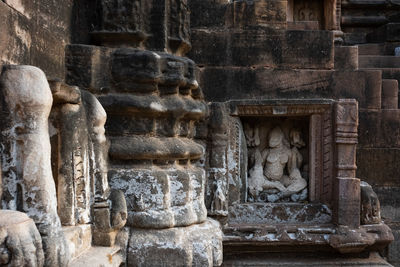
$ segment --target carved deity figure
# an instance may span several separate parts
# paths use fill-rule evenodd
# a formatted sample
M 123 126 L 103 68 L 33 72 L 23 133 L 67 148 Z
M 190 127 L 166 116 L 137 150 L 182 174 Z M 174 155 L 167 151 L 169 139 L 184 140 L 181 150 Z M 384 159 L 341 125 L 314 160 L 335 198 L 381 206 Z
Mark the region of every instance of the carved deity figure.
M 261 153 L 257 147 L 254 153 L 254 165 L 249 172 L 249 190 L 254 199 L 257 199 L 260 193 L 265 190 L 277 190 L 281 197 L 286 197 L 299 192 L 307 186 L 306 180 L 302 178 L 300 170 L 303 159 L 301 154 L 298 149 L 304 146 L 304 142 L 301 138 L 301 132 L 297 129 L 292 129 L 290 133 L 290 143 L 286 138 L 281 128 L 278 126 L 273 128 L 269 134 L 268 145 Z M 290 145 L 294 146 L 291 149 Z

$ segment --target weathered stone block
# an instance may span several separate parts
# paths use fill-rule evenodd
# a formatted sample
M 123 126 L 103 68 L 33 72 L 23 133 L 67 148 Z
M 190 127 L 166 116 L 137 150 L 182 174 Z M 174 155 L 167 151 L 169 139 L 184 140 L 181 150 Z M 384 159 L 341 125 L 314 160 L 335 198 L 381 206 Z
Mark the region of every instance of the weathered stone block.
M 31 219 L 25 214 L 20 212 L 7 210 L 0 210 L 0 264 L 3 266 L 25 266 L 40 267 L 44 265 L 44 255 L 42 247 L 42 239 L 32 219 Z
M 225 14 L 228 2 L 228 0 L 205 0 L 201 1 L 193 0 L 189 0 L 188 3 L 191 11 L 195 10 L 197 11 L 190 14 L 190 24 L 191 28 L 203 27 L 224 26 L 225 24 Z
M 287 11 L 287 0 L 265 0 L 247 1 L 243 1 L 239 0 L 228 4 L 226 14 L 226 25 L 229 27 L 239 28 L 253 26 L 265 26 L 280 29 L 285 28 L 287 19 L 286 15 Z
M 92 229 L 91 225 L 87 224 L 86 225 L 72 226 L 66 226 L 62 228 L 63 233 L 64 232 L 71 255 L 72 258 L 77 257 L 82 254 L 85 250 L 89 249 L 92 243 Z
M 399 175 L 400 171 L 399 167 L 397 163 L 400 158 L 400 149 L 396 148 L 357 148 L 357 159 L 358 165 L 357 176 L 362 178 L 369 183 L 374 186 L 398 186 L 400 177 Z
M 394 240 L 388 247 L 388 259 L 389 263 L 393 264 L 394 266 L 398 266 L 400 263 L 400 230 L 398 229 L 393 229 Z
M 255 68 L 217 67 L 206 67 L 201 70 L 200 81 L 206 99 L 216 101 L 226 101 L 234 99 L 257 99 L 261 97 L 266 97 L 279 99 L 314 98 L 354 98 L 358 100 L 360 108 L 380 108 L 381 98 L 381 82 L 382 80 L 380 71 L 372 70 L 363 70 L 351 72 L 345 71 L 319 70 L 287 70 L 275 69 L 271 70 L 260 67 Z
M 63 78 L 65 73 L 64 54 L 64 48 L 65 44 L 70 42 L 71 32 L 71 20 L 73 8 L 73 4 L 71 0 L 66 0 L 56 3 L 52 1 L 38 1 L 3 1 L 0 5 L 0 19 L 3 23 L 2 31 L 0 35 L 0 67 L 4 64 L 30 64 L 41 68 L 49 76 Z
M 193 49 L 189 56 L 198 64 L 210 66 L 261 66 L 271 68 L 288 68 L 331 69 L 334 67 L 334 57 L 333 34 L 327 31 L 284 31 L 261 28 L 255 28 L 246 30 L 218 30 L 206 31 L 199 29 L 193 30 L 192 35 L 192 39 Z M 211 42 L 214 49 L 208 49 Z
M 111 65 L 111 73 L 114 84 L 118 91 L 122 92 L 141 93 L 150 93 L 157 90 L 157 80 L 161 77 L 160 66 L 160 62 L 159 60 L 160 56 L 153 52 L 149 51 L 143 51 L 128 49 L 118 49 L 113 54 L 113 59 Z
M 335 46 L 335 69 L 358 70 L 358 47 L 356 46 Z
M 156 266 L 161 264 L 169 266 L 219 266 L 222 262 L 222 256 L 221 252 L 222 244 L 222 237 L 219 229 L 219 225 L 215 220 L 208 219 L 206 222 L 186 227 L 178 227 L 161 230 L 146 230 L 133 228 L 131 232 L 131 237 L 129 241 L 128 254 L 128 265 L 133 266 Z
M 382 109 L 398 109 L 399 106 L 398 101 L 399 90 L 398 81 L 394 79 L 383 79 L 382 82 Z
M 360 180 L 356 178 L 345 178 L 337 177 L 335 180 L 334 190 L 334 194 L 336 197 L 334 200 L 334 222 L 339 225 L 344 225 L 353 228 L 357 228 L 360 224 Z
M 381 215 L 384 221 L 390 225 L 391 223 L 395 224 L 400 222 L 400 188 L 397 186 L 382 186 L 376 185 L 378 186 L 374 186 L 374 190 L 378 196 L 381 206 Z
M 318 204 L 283 203 L 257 203 L 253 204 L 238 204 L 230 206 L 229 224 L 233 226 L 236 225 L 242 225 L 246 224 L 251 225 L 289 224 L 298 224 L 302 223 L 307 224 L 321 224 L 330 223 L 332 219 L 332 212 L 326 205 Z

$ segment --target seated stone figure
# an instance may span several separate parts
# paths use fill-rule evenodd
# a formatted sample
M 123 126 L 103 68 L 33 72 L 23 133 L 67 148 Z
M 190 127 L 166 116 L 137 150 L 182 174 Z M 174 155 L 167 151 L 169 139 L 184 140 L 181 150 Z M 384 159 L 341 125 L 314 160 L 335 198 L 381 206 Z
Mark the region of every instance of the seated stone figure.
M 258 148 L 254 151 L 255 163 L 249 172 L 249 192 L 254 199 L 258 199 L 260 193 L 266 190 L 275 192 L 279 194 L 279 198 L 288 197 L 301 191 L 307 186 L 307 181 L 301 177 L 300 168 L 302 164 L 302 157 L 298 149 L 304 145 L 304 141 L 301 140 L 301 133 L 298 129 L 293 129 L 290 134 L 292 149 L 286 139 L 282 130 L 279 126 L 272 129 L 269 135 L 268 146 L 261 154 Z

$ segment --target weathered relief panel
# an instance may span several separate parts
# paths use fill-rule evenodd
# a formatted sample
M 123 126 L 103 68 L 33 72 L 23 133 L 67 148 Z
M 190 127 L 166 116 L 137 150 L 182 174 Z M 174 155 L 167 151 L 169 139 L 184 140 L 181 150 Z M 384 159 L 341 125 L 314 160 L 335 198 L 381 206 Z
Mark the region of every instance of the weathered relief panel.
M 212 215 L 219 219 L 224 226 L 225 244 L 229 250 L 244 244 L 270 245 L 297 244 L 325 245 L 344 253 L 349 250 L 360 251 L 366 247 L 362 244 L 353 250 L 350 243 L 357 239 L 363 244 L 370 241 L 370 236 L 364 239 L 356 236 L 346 239 L 347 230 L 336 235 L 336 223 L 351 228 L 359 226 L 360 216 L 360 192 L 359 179 L 355 178 L 355 153 L 357 116 L 354 116 L 358 104 L 353 100 L 312 99 L 308 100 L 242 100 L 211 104 L 208 160 L 209 164 L 207 197 L 211 199 L 207 207 Z M 363 187 L 363 221 L 377 222 L 379 218 L 376 198 L 367 185 Z M 383 227 L 377 239 L 388 240 L 387 228 Z M 374 231 L 365 226 L 360 232 Z

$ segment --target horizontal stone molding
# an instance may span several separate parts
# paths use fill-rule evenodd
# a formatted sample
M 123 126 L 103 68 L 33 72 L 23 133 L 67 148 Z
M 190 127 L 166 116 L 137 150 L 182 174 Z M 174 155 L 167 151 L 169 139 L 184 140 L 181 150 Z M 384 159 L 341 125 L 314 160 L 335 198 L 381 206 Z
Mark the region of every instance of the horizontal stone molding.
M 111 145 L 109 153 L 110 156 L 115 159 L 132 160 L 134 159 L 139 160 L 151 159 L 158 160 L 168 160 L 191 159 L 198 159 L 203 155 L 204 151 L 203 147 L 192 140 L 187 138 L 169 137 L 130 136 L 126 136 L 124 137 L 111 137 Z

